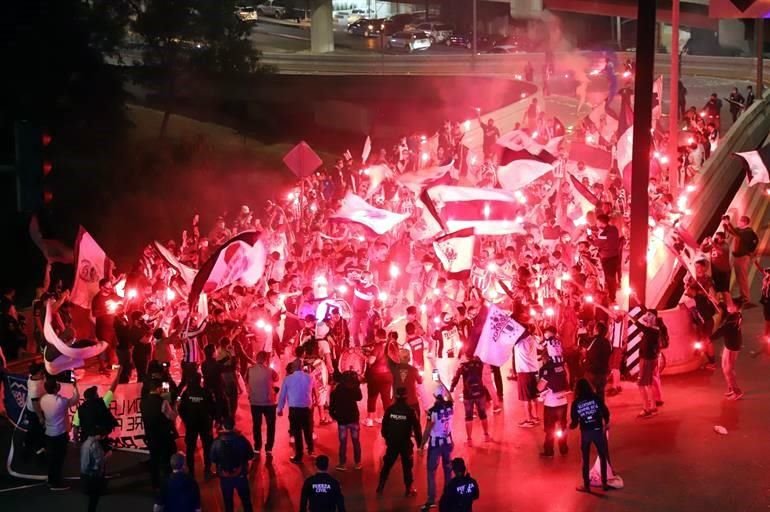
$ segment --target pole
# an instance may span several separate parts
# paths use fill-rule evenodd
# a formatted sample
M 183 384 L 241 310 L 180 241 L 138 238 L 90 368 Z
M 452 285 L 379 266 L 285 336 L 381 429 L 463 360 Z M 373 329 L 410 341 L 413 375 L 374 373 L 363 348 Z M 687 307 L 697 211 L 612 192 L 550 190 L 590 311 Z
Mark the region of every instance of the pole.
M 616 37 L 617 45 L 619 50 L 622 50 L 622 23 L 621 18 L 622 17 L 618 16 L 615 18 L 616 22 Z
M 478 19 L 477 4 L 477 0 L 473 0 L 472 7 L 472 22 L 473 26 L 472 35 L 472 47 L 473 59 L 475 60 L 478 49 L 477 44 L 477 35 Z
M 761 99 L 763 88 L 763 62 L 764 26 L 764 18 L 759 18 L 755 20 L 756 48 L 756 97 Z
M 673 0 L 672 6 L 671 55 L 670 89 L 669 124 L 669 147 L 668 151 L 669 163 L 669 179 L 670 191 L 673 197 L 677 197 L 679 186 L 680 174 L 678 171 L 678 136 L 679 126 L 678 122 L 679 108 L 679 72 L 680 68 L 679 39 L 679 26 L 680 0 Z
M 648 193 L 649 171 L 651 138 L 653 73 L 656 38 L 648 36 L 655 33 L 656 2 L 640 1 L 638 5 L 637 28 L 636 76 L 635 85 L 632 163 L 630 231 L 630 254 L 629 277 L 631 287 L 635 294 L 635 302 L 645 306 L 646 294 L 649 200 Z

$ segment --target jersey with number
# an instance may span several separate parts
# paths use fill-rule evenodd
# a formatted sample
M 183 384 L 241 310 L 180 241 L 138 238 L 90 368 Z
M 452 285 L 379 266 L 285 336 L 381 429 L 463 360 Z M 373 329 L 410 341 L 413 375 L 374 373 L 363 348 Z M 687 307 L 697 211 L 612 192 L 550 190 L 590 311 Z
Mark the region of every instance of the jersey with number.
M 452 437 L 452 429 L 453 407 L 452 402 L 441 402 L 433 406 L 429 411 L 429 417 L 432 423 L 432 427 L 429 434 L 431 447 L 440 446 L 446 444 L 453 444 Z

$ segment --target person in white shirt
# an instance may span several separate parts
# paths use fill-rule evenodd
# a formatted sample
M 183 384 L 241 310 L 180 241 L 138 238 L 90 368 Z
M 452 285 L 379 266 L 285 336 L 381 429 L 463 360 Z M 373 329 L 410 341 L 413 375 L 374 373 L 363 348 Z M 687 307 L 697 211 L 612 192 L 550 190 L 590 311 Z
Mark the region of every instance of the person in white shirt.
M 62 475 L 68 442 L 67 417 L 69 408 L 78 403 L 79 393 L 76 382 L 72 382 L 73 394 L 70 398 L 60 395 L 61 386 L 59 382 L 50 379 L 45 382 L 45 394 L 39 401 L 41 411 L 44 417 L 48 464 L 48 485 L 51 490 L 56 491 L 69 489 L 64 484 Z
M 540 421 L 537 415 L 535 400 L 537 396 L 537 373 L 540 367 L 538 360 L 537 349 L 537 341 L 532 335 L 523 337 L 514 346 L 514 353 L 515 367 L 517 372 L 518 394 L 519 401 L 522 402 L 525 415 L 525 419 L 521 421 L 518 425 L 524 428 L 531 428 L 537 425 Z

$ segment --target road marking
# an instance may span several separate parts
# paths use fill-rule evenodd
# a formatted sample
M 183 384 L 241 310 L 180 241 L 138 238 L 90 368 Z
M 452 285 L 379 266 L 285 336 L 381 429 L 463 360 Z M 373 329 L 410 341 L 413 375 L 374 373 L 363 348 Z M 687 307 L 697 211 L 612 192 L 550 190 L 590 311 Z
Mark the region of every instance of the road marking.
M 254 33 L 258 33 L 264 35 L 279 37 L 289 39 L 303 41 L 310 41 L 310 38 L 305 37 L 279 33 L 275 32 L 270 32 L 256 29 L 251 31 Z

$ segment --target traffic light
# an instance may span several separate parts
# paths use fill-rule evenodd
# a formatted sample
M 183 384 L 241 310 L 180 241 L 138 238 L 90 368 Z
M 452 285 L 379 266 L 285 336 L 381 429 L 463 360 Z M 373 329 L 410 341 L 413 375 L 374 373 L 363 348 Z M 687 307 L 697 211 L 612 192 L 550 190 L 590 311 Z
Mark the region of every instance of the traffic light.
M 46 177 L 53 171 L 52 148 L 53 138 L 51 134 L 41 128 L 39 124 L 28 121 L 18 121 L 15 127 L 16 151 L 17 210 L 21 212 L 36 212 L 53 199 L 53 193 L 45 187 Z

